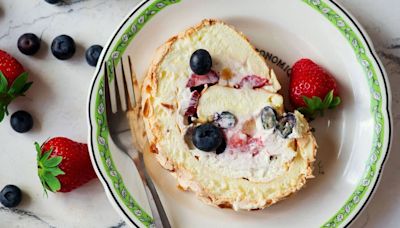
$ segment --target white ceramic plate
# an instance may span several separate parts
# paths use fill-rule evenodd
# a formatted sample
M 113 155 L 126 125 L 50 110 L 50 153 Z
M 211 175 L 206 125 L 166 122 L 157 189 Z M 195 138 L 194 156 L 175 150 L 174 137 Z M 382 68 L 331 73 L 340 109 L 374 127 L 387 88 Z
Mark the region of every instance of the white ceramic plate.
M 374 51 L 370 40 L 354 18 L 339 5 L 332 0 L 255 0 L 251 1 L 235 0 L 146 0 L 137 6 L 117 30 L 106 47 L 97 70 L 90 92 L 88 109 L 89 113 L 91 155 L 93 164 L 114 207 L 130 225 L 143 227 L 152 225 L 152 218 L 143 198 L 135 192 L 132 170 L 133 163 L 123 155 L 114 153 L 109 142 L 109 134 L 104 109 L 104 82 L 101 67 L 105 61 L 119 61 L 122 54 L 127 52 L 131 56 L 138 76 L 143 76 L 157 48 L 170 37 L 206 18 L 217 18 L 231 24 L 244 33 L 257 48 L 264 50 L 263 54 L 275 69 L 285 89 L 288 80 L 287 73 L 294 62 L 302 57 L 311 58 L 329 71 L 337 78 L 343 103 L 339 108 L 312 122 L 319 147 L 315 170 L 316 178 L 308 183 L 305 189 L 276 205 L 261 211 L 239 212 L 207 206 L 198 200 L 192 193 L 182 192 L 176 188 L 176 181 L 153 160 L 150 154 L 145 156 L 150 173 L 159 189 L 160 193 L 173 227 L 291 227 L 344 226 L 352 222 L 365 206 L 377 185 L 389 148 L 391 133 L 390 104 L 391 98 L 384 70 Z

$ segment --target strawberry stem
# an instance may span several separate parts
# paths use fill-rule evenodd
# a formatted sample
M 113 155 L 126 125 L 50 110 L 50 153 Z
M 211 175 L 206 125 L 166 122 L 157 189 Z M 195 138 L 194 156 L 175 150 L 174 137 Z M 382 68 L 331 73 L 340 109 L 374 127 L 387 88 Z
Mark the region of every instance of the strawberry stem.
M 328 109 L 332 109 L 340 105 L 341 101 L 340 97 L 338 96 L 334 96 L 333 93 L 333 89 L 326 94 L 326 95 L 323 100 L 320 97 L 314 96 L 311 98 L 304 96 L 303 97 L 304 102 L 306 106 L 298 108 L 298 112 L 299 111 L 311 119 L 315 119 L 318 115 L 323 116 L 324 114 L 324 110 Z
M 9 114 L 7 106 L 17 97 L 20 96 L 24 96 L 26 91 L 30 88 L 33 83 L 31 82 L 27 82 L 28 78 L 28 73 L 26 72 L 23 73 L 16 78 L 15 79 L 11 85 L 8 85 L 8 83 L 7 79 L 4 74 L 0 71 L 0 123 L 4 118 L 4 116 Z
M 47 196 L 47 190 L 54 192 L 58 192 L 61 188 L 61 184 L 57 177 L 58 175 L 62 175 L 66 174 L 58 167 L 62 161 L 62 157 L 58 156 L 50 157 L 53 151 L 53 148 L 47 151 L 43 151 L 41 146 L 36 142 L 34 143 L 37 153 L 37 159 L 38 175 L 44 190 L 45 195 Z

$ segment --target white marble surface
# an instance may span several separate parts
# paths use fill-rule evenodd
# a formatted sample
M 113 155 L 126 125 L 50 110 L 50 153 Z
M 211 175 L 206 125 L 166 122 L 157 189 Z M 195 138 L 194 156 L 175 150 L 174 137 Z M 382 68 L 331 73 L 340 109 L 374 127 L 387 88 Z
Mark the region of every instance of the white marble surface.
M 36 174 L 35 159 L 36 154 L 33 147 L 33 140 L 42 141 L 50 137 L 62 135 L 85 143 L 87 134 L 86 115 L 86 102 L 87 92 L 94 69 L 86 64 L 84 58 L 84 49 L 95 43 L 104 45 L 114 29 L 122 19 L 138 2 L 137 0 L 73 0 L 62 6 L 49 5 L 43 0 L 1 0 L 0 5 L 0 49 L 6 50 L 18 58 L 29 71 L 35 83 L 25 99 L 20 99 L 9 107 L 11 112 L 21 109 L 29 110 L 34 115 L 35 127 L 31 132 L 22 135 L 14 132 L 8 124 L 8 117 L 0 126 L 0 130 L 6 137 L 1 139 L 0 160 L 0 186 L 11 183 L 20 186 L 25 193 L 23 203 L 16 209 L 7 209 L 0 206 L 0 227 L 122 227 L 126 226 L 109 204 L 98 179 L 71 193 L 65 194 L 51 194 L 47 200 L 43 195 L 40 184 Z M 381 183 L 369 205 L 352 227 L 398 227 L 400 222 L 400 166 L 399 141 L 400 101 L 400 91 L 394 87 L 400 84 L 400 21 L 400 0 L 338 0 L 355 16 L 366 29 L 374 43 L 377 51 L 386 68 L 392 88 L 393 98 L 394 140 L 392 144 L 392 152 L 386 164 Z M 61 34 L 67 34 L 72 36 L 78 44 L 78 49 L 73 59 L 68 61 L 58 61 L 50 54 L 49 45 L 54 37 Z M 43 41 L 40 53 L 34 57 L 23 56 L 16 48 L 16 42 L 19 36 L 27 31 L 40 35 Z

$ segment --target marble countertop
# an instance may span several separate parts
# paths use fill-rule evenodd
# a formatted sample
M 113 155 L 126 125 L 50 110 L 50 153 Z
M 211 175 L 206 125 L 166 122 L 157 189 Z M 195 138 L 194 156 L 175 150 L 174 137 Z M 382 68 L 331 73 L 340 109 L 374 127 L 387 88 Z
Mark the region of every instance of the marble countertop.
M 86 64 L 84 57 L 85 48 L 93 44 L 105 45 L 110 35 L 123 18 L 139 1 L 135 0 L 66 0 L 66 4 L 59 6 L 50 5 L 43 0 L 1 0 L 0 5 L 0 49 L 6 50 L 19 59 L 28 70 L 35 83 L 25 99 L 19 99 L 10 106 L 10 113 L 23 108 L 33 114 L 35 123 L 34 129 L 26 134 L 17 134 L 10 128 L 7 117 L 5 123 L 0 125 L 0 131 L 7 132 L 7 138 L 1 138 L 0 165 L 0 187 L 10 183 L 20 186 L 24 192 L 23 201 L 17 209 L 8 209 L 0 206 L 0 227 L 127 227 L 108 202 L 99 180 L 94 180 L 79 189 L 67 194 L 50 194 L 48 198 L 44 197 L 36 172 L 33 139 L 41 142 L 52 136 L 66 136 L 85 143 L 87 135 L 86 114 L 85 108 L 87 93 L 94 69 Z M 367 31 L 371 38 L 379 55 L 385 66 L 391 86 L 400 84 L 400 14 L 400 1 L 394 0 L 377 1 L 373 0 L 337 0 L 357 18 Z M 392 152 L 387 161 L 380 185 L 369 205 L 352 227 L 397 227 L 400 222 L 400 175 L 400 143 L 395 139 L 392 144 Z M 49 45 L 54 37 L 61 34 L 67 34 L 73 37 L 77 43 L 78 49 L 73 59 L 66 61 L 58 61 L 50 54 Z M 25 32 L 33 32 L 43 39 L 41 51 L 34 57 L 23 56 L 16 47 L 17 38 Z M 393 101 L 394 139 L 399 138 L 400 104 L 400 90 L 392 89 Z M 6 141 L 18 141 L 18 147 Z M 61 129 L 60 126 L 70 126 Z

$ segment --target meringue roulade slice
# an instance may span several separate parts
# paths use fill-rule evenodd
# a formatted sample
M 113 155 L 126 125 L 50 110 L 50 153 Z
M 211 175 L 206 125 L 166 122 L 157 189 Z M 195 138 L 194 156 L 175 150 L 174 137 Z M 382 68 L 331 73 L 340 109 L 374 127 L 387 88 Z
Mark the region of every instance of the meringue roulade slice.
M 280 85 L 272 69 L 268 67 L 264 59 L 241 33 L 230 26 L 218 20 L 204 20 L 199 24 L 171 38 L 159 48 L 142 85 L 142 115 L 150 150 L 163 168 L 167 169 L 175 177 L 180 188 L 192 191 L 204 202 L 223 208 L 231 208 L 235 210 L 249 210 L 265 208 L 301 189 L 309 178 L 313 177 L 312 164 L 315 159 L 317 145 L 307 121 L 300 112 L 284 113 L 283 98 L 279 93 Z M 211 55 L 212 64 L 206 62 L 202 65 L 202 61 L 208 61 Z M 195 74 L 192 68 L 203 74 Z M 192 56 L 196 52 L 198 56 Z

